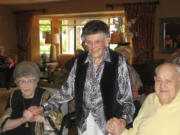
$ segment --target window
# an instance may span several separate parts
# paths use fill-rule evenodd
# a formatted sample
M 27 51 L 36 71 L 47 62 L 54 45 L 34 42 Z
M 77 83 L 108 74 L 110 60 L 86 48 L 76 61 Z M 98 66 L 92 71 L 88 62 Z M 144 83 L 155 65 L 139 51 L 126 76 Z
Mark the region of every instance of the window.
M 50 44 L 46 43 L 45 41 L 45 37 L 47 33 L 50 34 L 58 29 L 60 30 L 60 36 L 59 34 L 60 40 L 60 50 L 56 51 L 59 53 L 59 52 L 63 54 L 74 54 L 75 50 L 79 49 L 83 49 L 82 45 L 81 36 L 82 30 L 84 26 L 88 21 L 97 19 L 103 21 L 109 25 L 110 29 L 110 34 L 114 33 L 114 31 L 120 31 L 121 35 L 120 36 L 121 38 L 126 36 L 126 29 L 124 11 L 122 10 L 123 11 L 118 11 L 93 13 L 89 13 L 69 15 L 57 16 L 50 16 L 42 18 L 40 18 L 39 22 L 40 32 L 39 30 L 40 38 L 40 53 L 46 53 L 48 56 L 50 53 Z M 110 43 L 110 48 L 113 49 L 118 45 Z M 61 20 L 57 24 L 58 21 L 56 20 Z M 59 47 L 55 48 L 58 49 L 58 48 Z M 72 17 L 69 16 L 74 16 Z
M 87 18 L 71 19 L 65 19 L 61 20 L 60 30 L 61 32 L 61 45 L 62 51 L 61 49 L 62 54 L 73 54 L 76 49 L 83 49 L 81 43 L 82 43 L 81 38 L 82 29 L 85 24 L 89 21 L 91 20 L 98 19 L 103 21 L 107 23 L 110 27 L 110 33 L 117 31 L 117 25 L 114 20 L 116 20 L 119 18 L 115 17 L 95 17 L 91 18 Z M 120 29 L 122 33 L 126 31 L 125 30 L 124 24 L 123 24 L 121 28 Z M 116 44 L 110 44 L 110 48 L 113 49 L 118 45 Z M 123 19 L 121 20 L 124 20 L 124 16 L 122 16 Z M 124 21 L 122 22 L 124 23 Z
M 74 32 L 75 32 L 74 20 L 70 20 L 72 19 L 68 20 L 62 20 L 61 23 L 61 31 L 62 39 L 59 41 L 63 42 L 61 43 L 62 47 L 61 46 L 62 50 L 62 53 L 65 54 L 73 54 L 74 52 L 74 47 L 75 43 L 74 41 L 75 37 L 73 36 L 75 36 Z
M 43 19 L 39 20 L 39 32 L 40 36 L 39 34 L 40 40 L 40 54 L 46 53 L 48 56 L 50 53 L 50 45 L 52 44 L 48 43 L 45 43 L 45 40 L 46 34 L 50 34 L 51 32 L 51 20 L 49 19 Z

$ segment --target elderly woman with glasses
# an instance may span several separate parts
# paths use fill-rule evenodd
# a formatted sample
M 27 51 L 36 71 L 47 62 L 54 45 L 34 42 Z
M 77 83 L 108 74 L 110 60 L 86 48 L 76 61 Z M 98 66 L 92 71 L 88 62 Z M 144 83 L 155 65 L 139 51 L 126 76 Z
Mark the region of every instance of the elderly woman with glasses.
M 41 105 L 48 99 L 52 96 L 52 95 L 53 94 L 46 90 L 39 87 L 38 84 L 40 76 L 40 71 L 38 67 L 35 63 L 26 61 L 19 63 L 16 67 L 14 73 L 14 79 L 19 89 L 20 90 L 16 90 L 11 94 L 9 103 L 9 107 L 2 118 L 0 120 L 0 133 L 3 132 L 4 134 L 19 135 L 21 134 L 26 135 L 41 135 L 44 133 L 48 133 L 48 135 L 54 135 L 57 131 L 58 127 L 59 128 L 62 117 L 62 113 L 59 111 L 54 112 L 47 115 L 46 114 L 39 116 L 34 115 L 27 110 L 31 106 L 37 105 Z

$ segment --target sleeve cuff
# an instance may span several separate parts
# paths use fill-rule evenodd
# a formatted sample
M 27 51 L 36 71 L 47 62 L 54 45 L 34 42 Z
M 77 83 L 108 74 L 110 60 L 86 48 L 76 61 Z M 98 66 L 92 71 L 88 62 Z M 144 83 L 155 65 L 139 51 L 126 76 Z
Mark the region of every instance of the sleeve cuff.
M 6 118 L 3 122 L 0 127 L 0 133 L 2 129 L 3 129 L 4 125 L 9 118 L 10 117 Z
M 129 122 L 127 121 L 128 119 L 127 115 L 123 115 L 122 114 L 121 119 L 124 119 L 126 122 L 127 123 Z
M 47 114 L 53 112 L 53 105 L 52 107 L 49 103 L 48 105 L 48 102 L 47 102 L 42 105 L 43 109 L 43 114 Z
M 48 109 L 48 104 L 46 103 L 41 106 L 43 108 L 43 112 L 41 113 L 45 114 L 46 114 L 46 113 Z

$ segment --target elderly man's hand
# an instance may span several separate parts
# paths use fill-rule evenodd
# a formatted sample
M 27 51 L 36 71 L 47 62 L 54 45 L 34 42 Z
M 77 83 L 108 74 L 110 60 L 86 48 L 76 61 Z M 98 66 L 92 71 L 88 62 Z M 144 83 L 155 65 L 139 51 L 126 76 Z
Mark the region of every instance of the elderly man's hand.
M 126 121 L 124 119 L 120 119 L 113 117 L 115 118 L 111 118 L 111 119 L 107 121 L 106 128 L 106 129 L 110 134 L 115 135 L 120 135 L 124 130 L 126 126 Z

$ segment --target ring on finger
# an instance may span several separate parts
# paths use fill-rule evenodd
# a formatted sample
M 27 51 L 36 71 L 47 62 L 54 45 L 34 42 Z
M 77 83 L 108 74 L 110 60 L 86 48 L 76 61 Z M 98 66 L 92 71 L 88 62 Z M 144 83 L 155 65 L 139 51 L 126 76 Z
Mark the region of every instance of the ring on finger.
M 22 118 L 26 120 L 28 118 L 26 116 L 22 116 L 24 117 Z

